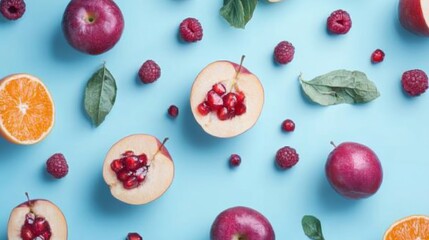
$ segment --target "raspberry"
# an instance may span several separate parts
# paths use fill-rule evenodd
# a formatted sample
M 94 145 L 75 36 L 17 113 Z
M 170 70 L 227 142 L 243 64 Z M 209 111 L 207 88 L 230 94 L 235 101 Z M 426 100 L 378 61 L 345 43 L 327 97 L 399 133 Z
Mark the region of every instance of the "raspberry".
M 372 63 L 379 63 L 383 61 L 385 56 L 385 54 L 382 50 L 378 49 L 377 49 L 372 53 L 371 58 Z
M 410 70 L 403 73 L 402 78 L 402 87 L 403 89 L 408 95 L 413 96 L 418 96 L 423 93 L 428 89 L 428 78 L 425 72 L 421 70 L 417 69 L 413 69 L 415 70 Z
M 345 34 L 349 31 L 352 26 L 352 21 L 349 14 L 345 11 L 340 9 L 331 13 L 327 20 L 327 27 L 329 31 L 330 32 L 334 34 Z
M 230 165 L 233 167 L 238 167 L 241 163 L 241 157 L 237 154 L 232 154 L 230 157 Z
M 299 160 L 299 156 L 294 148 L 288 147 L 290 146 L 286 146 L 282 148 L 281 148 L 277 151 L 276 158 L 276 163 L 280 169 L 287 169 L 293 167 Z
M 154 82 L 159 78 L 161 74 L 161 70 L 158 64 L 152 60 L 146 60 L 148 61 L 144 62 L 139 70 L 138 74 L 141 81 L 145 84 L 153 83 Z
M 287 120 L 283 121 L 282 126 L 282 130 L 286 132 L 290 132 L 294 131 L 295 127 L 295 123 L 291 120 L 289 119 L 285 119 Z
M 7 19 L 12 20 L 16 20 L 22 17 L 25 12 L 26 8 L 26 4 L 25 4 L 24 0 L 1 0 L 0 3 L 0 11 L 3 16 Z
M 171 117 L 176 118 L 178 116 L 179 112 L 179 110 L 177 106 L 173 105 L 171 105 L 168 109 L 168 113 Z
M 293 45 L 290 42 L 286 41 L 282 41 L 275 47 L 274 52 L 274 57 L 277 63 L 282 64 L 286 64 L 292 61 L 294 57 L 295 49 Z
M 46 163 L 47 171 L 54 177 L 59 179 L 67 175 L 68 171 L 68 167 L 69 168 L 65 158 L 63 154 L 59 153 L 56 153 L 49 158 Z
M 201 40 L 203 36 L 203 31 L 202 27 L 200 23 L 197 19 L 193 18 L 185 18 L 181 23 L 179 28 L 179 32 L 182 39 L 187 42 L 196 42 Z

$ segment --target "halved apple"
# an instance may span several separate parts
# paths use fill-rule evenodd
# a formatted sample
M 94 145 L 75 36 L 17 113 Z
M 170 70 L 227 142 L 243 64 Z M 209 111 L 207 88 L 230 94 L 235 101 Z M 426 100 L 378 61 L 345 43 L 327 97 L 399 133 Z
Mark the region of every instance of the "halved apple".
M 174 164 L 172 158 L 164 145 L 167 139 L 162 143 L 154 136 L 143 134 L 131 135 L 122 139 L 112 146 L 105 159 L 103 169 L 103 176 L 106 183 L 110 188 L 112 195 L 119 200 L 126 203 L 134 205 L 139 205 L 148 203 L 160 197 L 170 186 L 174 177 Z
M 50 201 L 42 199 L 35 199 L 33 200 L 29 200 L 15 207 L 11 212 L 8 224 L 8 240 L 32 240 L 36 239 L 65 240 L 67 239 L 67 224 L 64 215 L 58 207 Z
M 209 134 L 216 137 L 227 138 L 236 136 L 250 129 L 257 121 L 262 111 L 264 100 L 264 92 L 263 87 L 258 78 L 248 70 L 242 66 L 244 55 L 241 62 L 242 63 L 238 64 L 228 61 L 217 61 L 210 64 L 201 71 L 196 78 L 193 84 L 190 97 L 190 103 L 193 115 L 199 125 Z
M 429 0 L 400 0 L 398 9 L 399 11 L 399 19 L 402 26 L 409 31 L 416 34 L 425 36 L 429 36 L 429 26 L 428 28 L 429 20 Z

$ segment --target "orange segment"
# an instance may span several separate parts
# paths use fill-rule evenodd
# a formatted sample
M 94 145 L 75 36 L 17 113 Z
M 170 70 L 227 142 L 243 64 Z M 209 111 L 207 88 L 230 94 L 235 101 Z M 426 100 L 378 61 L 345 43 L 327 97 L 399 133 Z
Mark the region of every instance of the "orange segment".
M 39 142 L 49 133 L 53 126 L 54 122 L 54 106 L 53 101 L 47 89 L 39 79 L 33 76 L 25 74 L 16 74 L 4 78 L 0 83 L 0 132 L 2 136 L 13 143 L 22 144 L 33 144 Z
M 429 216 L 413 215 L 400 220 L 396 222 L 392 225 L 390 227 L 386 232 L 384 236 L 384 240 L 429 240 Z

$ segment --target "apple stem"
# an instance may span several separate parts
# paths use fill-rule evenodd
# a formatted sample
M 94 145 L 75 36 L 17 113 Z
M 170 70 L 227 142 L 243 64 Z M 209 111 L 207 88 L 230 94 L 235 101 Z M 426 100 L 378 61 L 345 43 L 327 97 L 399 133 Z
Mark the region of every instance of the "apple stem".
M 239 74 L 241 71 L 242 67 L 245 57 L 245 55 L 242 55 L 240 62 L 240 64 L 238 70 L 237 69 L 235 79 L 237 79 Z
M 335 149 L 337 147 L 333 141 L 331 141 L 330 143 L 333 147 L 334 146 Z
M 164 146 L 165 144 L 165 143 L 170 139 L 168 137 L 164 138 L 164 139 L 160 146 L 154 155 L 153 154 L 152 161 L 155 157 L 161 150 Z
M 240 64 L 237 70 L 236 69 L 236 74 L 234 79 L 233 80 L 233 84 L 232 84 L 230 92 L 231 92 L 233 88 L 237 91 L 237 82 L 239 74 L 241 71 L 245 57 L 245 55 L 242 55 L 240 62 Z
M 31 211 L 31 203 L 30 198 L 28 192 L 25 192 L 25 194 L 27 198 L 28 205 L 30 208 Z

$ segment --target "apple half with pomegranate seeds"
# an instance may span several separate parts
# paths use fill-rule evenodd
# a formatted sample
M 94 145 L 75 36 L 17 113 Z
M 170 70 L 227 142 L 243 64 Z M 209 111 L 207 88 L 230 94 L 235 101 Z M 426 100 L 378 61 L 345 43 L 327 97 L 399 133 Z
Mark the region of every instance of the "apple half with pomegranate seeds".
M 67 240 L 67 224 L 64 215 L 58 207 L 50 201 L 42 199 L 36 199 L 32 200 L 28 199 L 29 200 L 14 208 L 11 213 L 8 224 L 8 240 L 32 240 L 36 239 L 49 240 Z
M 428 28 L 429 20 L 429 0 L 400 0 L 398 9 L 399 11 L 399 20 L 402 26 L 409 31 L 418 35 L 429 36 L 429 26 Z
M 154 136 L 142 134 L 131 135 L 122 139 L 112 146 L 105 159 L 103 169 L 103 176 L 106 183 L 110 188 L 112 195 L 119 200 L 128 204 L 137 205 L 145 204 L 155 200 L 165 193 L 172 183 L 174 176 L 174 164 L 171 156 L 165 147 L 165 143 L 168 139 L 166 138 L 162 143 Z
M 262 111 L 264 100 L 264 92 L 263 87 L 258 78 L 242 65 L 244 59 L 243 55 L 240 65 L 229 61 L 217 61 L 210 64 L 201 71 L 196 78 L 193 84 L 190 97 L 190 103 L 193 115 L 199 125 L 209 134 L 216 137 L 225 138 L 233 137 L 243 133 L 252 127 L 257 121 Z

